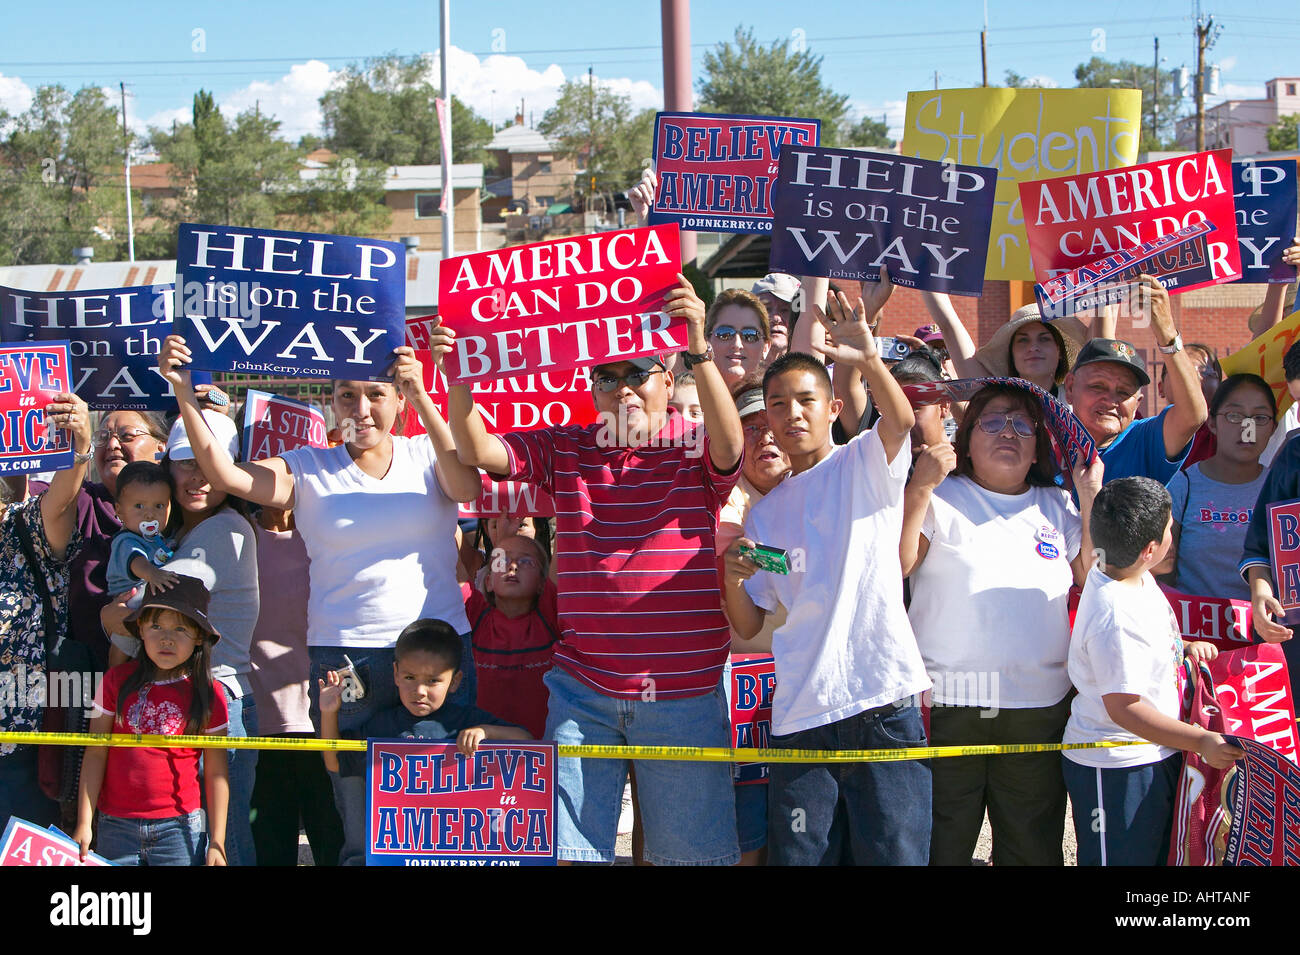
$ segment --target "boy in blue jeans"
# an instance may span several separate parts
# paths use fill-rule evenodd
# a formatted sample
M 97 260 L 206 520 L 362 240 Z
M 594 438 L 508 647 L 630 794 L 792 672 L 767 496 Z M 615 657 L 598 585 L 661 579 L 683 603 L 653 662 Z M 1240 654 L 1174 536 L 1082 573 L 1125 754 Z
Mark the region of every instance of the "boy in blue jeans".
M 1147 744 L 1063 751 L 1063 770 L 1072 805 L 1080 865 L 1161 865 L 1167 857 L 1176 786 L 1181 768 L 1181 750 L 1195 751 L 1214 768 L 1225 768 L 1245 754 L 1218 734 L 1181 721 L 1177 671 L 1185 654 L 1207 662 L 1218 653 L 1211 643 L 1183 643 L 1170 605 L 1149 571 L 1165 557 L 1172 539 L 1171 498 L 1163 484 L 1146 477 L 1126 477 L 1105 485 L 1095 499 L 1090 522 L 1092 541 L 1103 557 L 1087 576 L 1079 604 L 1069 650 L 1068 673 L 1077 691 L 1064 735 L 1064 743 L 1147 740 Z
M 737 634 L 748 641 L 761 630 L 764 615 L 786 607 L 787 619 L 772 635 L 777 684 L 773 698 L 773 748 L 822 750 L 897 748 L 926 744 L 916 697 L 931 686 L 904 607 L 899 559 L 904 487 L 911 464 L 909 432 L 916 421 L 908 400 L 884 364 L 868 327 L 892 289 L 882 270 L 882 281 L 867 288 L 856 313 L 840 293 L 830 310 L 834 347 L 813 345 L 829 358 L 854 366 L 865 378 L 882 416 L 876 427 L 835 448 L 829 432 L 841 409 L 824 364 L 813 356 L 792 351 L 774 361 L 764 376 L 764 394 L 769 426 L 791 465 L 791 474 L 754 505 L 746 519 L 744 535 L 727 551 L 724 577 L 728 615 Z M 768 862 L 773 865 L 928 864 L 931 819 L 931 770 L 926 761 L 907 760 L 857 764 L 771 764 L 769 784 Z M 785 550 L 791 563 L 787 574 L 762 571 L 743 551 L 756 542 Z

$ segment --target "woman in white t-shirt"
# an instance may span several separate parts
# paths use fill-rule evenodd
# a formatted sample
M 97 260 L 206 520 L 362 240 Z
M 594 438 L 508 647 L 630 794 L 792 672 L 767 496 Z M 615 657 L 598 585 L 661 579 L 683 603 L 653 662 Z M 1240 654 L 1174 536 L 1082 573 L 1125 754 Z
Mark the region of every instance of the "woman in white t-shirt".
M 905 516 L 900 554 L 913 591 L 909 617 L 934 687 L 929 736 L 933 745 L 1059 742 L 1068 717 L 1068 595 L 1071 585 L 1083 582 L 1091 549 L 1086 531 L 1088 513 L 1101 481 L 1101 462 L 1073 474 L 1080 491 L 1082 518 L 1066 491 L 1055 484 L 1055 469 L 1041 404 L 1026 390 L 1012 386 L 988 386 L 972 397 L 953 445 L 935 445 L 922 452 L 905 494 Z M 950 758 L 933 761 L 933 818 L 930 863 L 970 865 L 986 809 L 993 829 L 993 864 L 1061 865 L 1066 793 L 1056 752 L 1037 754 Z
M 236 464 L 217 453 L 210 430 L 203 424 L 185 366 L 192 359 L 182 337 L 167 336 L 159 355 L 159 371 L 174 387 L 195 455 L 213 488 L 268 507 L 292 509 L 311 561 L 308 618 L 309 685 L 313 720 L 318 719 L 318 682 L 327 671 L 352 667 L 363 691 L 341 705 L 340 728 L 345 733 L 364 724 L 377 711 L 401 704 L 391 675 L 395 639 L 408 624 L 425 617 L 448 621 L 462 636 L 464 655 L 462 686 L 450 700 L 473 704 L 475 683 L 468 624 L 456 575 L 457 556 L 455 541 L 457 502 L 476 499 L 481 489 L 478 471 L 458 462 L 450 430 L 423 388 L 421 366 L 410 347 L 396 349 L 391 382 L 334 380 L 332 406 L 346 443 L 330 449 L 302 448 L 265 460 Z M 364 858 L 364 779 L 331 776 L 346 835 L 341 863 L 361 864 Z M 410 439 L 391 434 L 394 425 L 411 402 L 429 434 Z

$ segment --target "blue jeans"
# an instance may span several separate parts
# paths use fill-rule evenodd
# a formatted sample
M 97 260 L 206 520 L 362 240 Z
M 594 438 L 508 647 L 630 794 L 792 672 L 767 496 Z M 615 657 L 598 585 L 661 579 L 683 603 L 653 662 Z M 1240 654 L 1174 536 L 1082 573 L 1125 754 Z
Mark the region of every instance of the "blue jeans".
M 33 746 L 25 746 L 8 755 L 0 756 L 0 834 L 5 830 L 11 816 L 21 818 L 42 827 L 59 822 L 59 807 L 56 802 L 47 798 L 40 788 L 38 774 L 38 749 Z
M 768 852 L 768 865 L 927 865 L 929 856 L 932 784 L 930 764 L 922 759 L 864 763 L 826 764 L 770 764 Z M 892 749 L 927 745 L 919 707 L 900 701 L 822 726 L 771 739 L 773 749 L 837 750 Z
M 152 819 L 121 818 L 100 813 L 98 819 L 96 852 L 115 864 L 125 866 L 145 865 L 152 866 L 201 866 L 205 864 L 207 847 L 206 820 L 202 810 L 196 810 L 186 816 Z
M 739 860 L 731 763 L 636 760 L 635 765 L 639 809 L 645 834 L 645 860 L 655 865 L 735 865 Z M 550 691 L 546 738 L 564 744 L 729 747 L 730 723 L 722 684 L 702 696 L 653 702 L 605 696 L 555 666 L 543 679 Z M 557 842 L 559 859 L 610 863 L 614 861 L 617 823 L 629 764 L 622 760 L 560 758 L 557 769 Z
M 256 866 L 256 855 L 251 826 L 251 802 L 255 779 L 258 751 L 253 749 L 227 750 L 230 795 L 226 827 L 226 850 L 229 866 Z M 258 728 L 256 702 L 253 694 L 249 693 L 237 700 L 226 697 L 229 716 L 228 735 L 232 737 L 258 736 Z
M 364 738 L 364 726 L 378 712 L 401 704 L 393 676 L 394 651 L 356 648 L 308 647 L 310 666 L 308 683 L 311 721 L 320 730 L 319 680 L 323 680 L 327 671 L 345 667 L 344 654 L 351 659 L 365 691 L 362 700 L 343 702 L 339 712 L 339 734 L 345 738 Z M 364 777 L 339 777 L 338 773 L 329 772 L 336 807 L 343 824 L 344 843 L 339 858 L 339 866 L 364 866 L 366 842 L 366 797 Z M 476 698 L 476 678 L 469 632 L 462 635 L 462 678 L 460 686 L 448 699 L 462 705 L 474 705 Z

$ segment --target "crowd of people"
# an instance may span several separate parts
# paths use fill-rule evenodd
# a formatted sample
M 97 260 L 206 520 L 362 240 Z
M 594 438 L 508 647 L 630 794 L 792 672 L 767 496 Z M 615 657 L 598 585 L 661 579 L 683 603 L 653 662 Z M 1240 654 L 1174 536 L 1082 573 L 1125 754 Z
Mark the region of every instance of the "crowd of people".
M 826 281 L 775 274 L 704 303 L 684 275 L 663 305 L 689 332 L 685 352 L 596 365 L 589 372 L 597 424 L 491 434 L 467 386 L 451 386 L 444 418 L 426 392 L 415 352 L 398 348 L 387 381 L 333 381 L 337 443 L 244 462 L 230 403 L 218 387 L 191 385 L 186 341 L 169 335 L 157 363 L 178 398 L 176 420 L 123 409 L 92 418 L 80 397 L 59 394 L 46 415 L 70 436 L 76 463 L 47 484 L 6 478 L 0 580 L 0 673 L 53 673 L 79 645 L 102 677 L 90 706 L 90 732 L 446 739 L 471 754 L 482 741 L 539 738 L 570 744 L 730 747 L 729 667 L 733 655 L 771 654 L 775 668 L 771 747 L 850 751 L 956 744 L 1132 742 L 1126 747 L 871 763 L 771 764 L 766 784 L 738 785 L 730 763 L 563 758 L 557 765 L 557 842 L 561 861 L 613 863 L 624 786 L 634 778 L 639 858 L 648 864 L 970 864 L 986 813 L 993 831 L 993 864 L 1061 865 L 1068 791 L 1081 864 L 1157 863 L 1163 859 L 1181 750 L 1223 767 L 1243 754 L 1216 734 L 1181 721 L 1175 671 L 1184 654 L 1210 660 L 1214 646 L 1183 641 L 1155 577 L 1185 593 L 1251 599 L 1258 638 L 1283 644 L 1294 674 L 1292 631 L 1272 590 L 1266 504 L 1300 497 L 1300 442 L 1287 440 L 1271 384 L 1252 374 L 1222 378 L 1212 349 L 1181 341 L 1165 291 L 1149 276 L 1140 280 L 1166 408 L 1149 418 L 1136 413 L 1153 376 L 1134 344 L 1115 338 L 1113 315 L 1048 322 L 1027 305 L 978 349 L 944 295 L 924 295 L 933 323 L 906 337 L 907 357 L 886 361 L 874 334 L 893 287 L 886 272 L 855 303 Z M 83 848 L 122 864 L 293 865 L 302 828 L 318 864 L 361 864 L 365 857 L 365 770 L 359 753 L 87 747 L 79 764 L 46 767 L 46 749 L 0 741 L 0 818 L 63 825 Z M 555 518 L 499 516 L 462 529 L 457 506 L 480 495 L 480 470 L 547 491 Z M 1069 404 L 1100 452 L 1065 475 L 1058 467 L 1041 391 Z M 0 730 L 47 729 L 53 708 L 11 692 L 1 700 Z M 910 401 L 906 385 L 993 376 L 970 400 Z M 439 366 L 456 345 L 453 332 L 434 324 L 430 351 Z M 1253 333 L 1282 319 L 1282 295 L 1271 289 Z M 1286 355 L 1288 388 L 1300 393 L 1300 345 Z M 407 413 L 418 416 L 426 435 L 401 435 Z M 783 572 L 756 560 L 758 548 L 787 562 Z M 632 194 L 643 210 L 654 183 Z M 1071 631 L 1070 593 L 1082 591 Z

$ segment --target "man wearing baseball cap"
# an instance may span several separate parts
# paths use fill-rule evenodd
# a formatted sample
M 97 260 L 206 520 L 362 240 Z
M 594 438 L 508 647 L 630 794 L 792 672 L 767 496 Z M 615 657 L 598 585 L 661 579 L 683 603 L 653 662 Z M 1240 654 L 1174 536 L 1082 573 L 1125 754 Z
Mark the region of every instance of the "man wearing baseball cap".
M 728 393 L 706 337 L 704 304 L 680 274 L 680 286 L 666 295 L 665 312 L 686 320 L 688 342 L 683 363 L 696 382 L 704 424 L 689 424 L 668 403 L 674 379 L 659 358 L 637 358 L 598 365 L 591 370 L 592 396 L 600 421 L 587 427 L 565 426 L 494 435 L 487 432 L 467 386 L 450 387 L 448 416 L 459 459 L 499 478 L 530 482 L 549 492 L 555 503 L 560 638 L 546 682 L 550 694 L 546 738 L 565 744 L 729 746 L 730 728 L 721 682 L 731 635 L 722 611 L 715 559 L 717 515 L 739 477 L 744 438 L 736 406 Z M 731 769 L 726 763 L 637 761 L 635 770 L 645 835 L 645 859 L 654 864 L 734 864 L 739 860 Z M 613 862 L 620 798 L 627 776 L 627 764 L 619 759 L 565 759 L 557 766 L 559 858 L 566 861 Z M 451 345 L 433 350 L 440 366 Z
M 760 299 L 767 311 L 769 319 L 771 347 L 767 359 L 769 364 L 789 349 L 789 331 L 793 321 L 793 302 L 801 287 L 799 279 L 784 273 L 769 273 L 752 286 L 751 292 Z
M 1152 384 L 1143 359 L 1131 343 L 1109 339 L 1094 338 L 1083 346 L 1064 382 L 1068 402 L 1100 450 L 1107 481 L 1130 476 L 1146 476 L 1166 484 L 1178 472 L 1197 430 L 1209 416 L 1196 369 L 1187 354 L 1172 317 L 1168 294 L 1152 276 L 1139 277 L 1141 297 L 1149 304 L 1151 330 L 1167 371 L 1167 392 L 1172 404 L 1153 417 L 1134 421 L 1142 395 L 1141 389 Z

